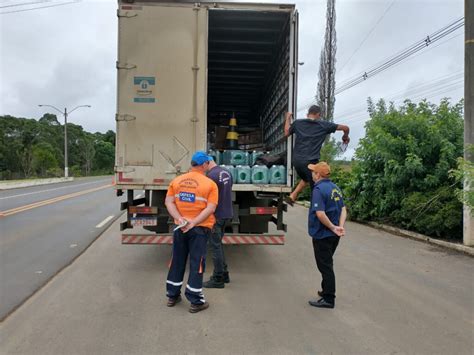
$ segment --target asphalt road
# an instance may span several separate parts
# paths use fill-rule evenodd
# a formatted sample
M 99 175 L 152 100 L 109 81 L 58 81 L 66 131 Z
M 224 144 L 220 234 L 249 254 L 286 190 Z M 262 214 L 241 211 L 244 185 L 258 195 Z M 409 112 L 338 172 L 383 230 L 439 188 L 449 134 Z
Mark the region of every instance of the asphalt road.
M 0 318 L 1 320 L 59 271 L 87 248 L 94 239 L 108 227 L 119 214 L 119 200 L 111 186 L 111 177 L 93 178 L 81 178 L 71 182 L 0 191 Z
M 204 312 L 190 315 L 186 300 L 173 308 L 166 308 L 165 285 L 170 246 L 121 246 L 117 221 L 82 255 L 3 322 L 0 326 L 3 354 L 13 354 L 301 354 L 472 354 L 474 347 L 473 321 L 474 317 L 474 258 L 415 241 L 398 237 L 359 224 L 347 223 L 347 233 L 336 252 L 337 302 L 334 310 L 312 308 L 307 302 L 309 298 L 314 297 L 320 281 L 315 265 L 310 241 L 306 233 L 306 208 L 294 207 L 287 215 L 289 230 L 286 246 L 226 246 L 231 282 L 225 289 L 205 290 L 205 296 L 212 306 Z M 206 278 L 213 269 L 207 265 Z

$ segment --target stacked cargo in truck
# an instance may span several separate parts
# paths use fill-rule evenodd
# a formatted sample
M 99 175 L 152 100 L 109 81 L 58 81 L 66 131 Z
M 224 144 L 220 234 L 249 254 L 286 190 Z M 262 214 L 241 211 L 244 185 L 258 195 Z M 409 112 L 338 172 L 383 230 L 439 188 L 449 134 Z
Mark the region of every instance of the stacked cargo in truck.
M 297 64 L 297 14 L 294 5 L 234 3 L 218 1 L 210 2 L 128 0 L 119 2 L 119 37 L 117 68 L 117 102 L 116 187 L 118 195 L 127 194 L 127 200 L 120 207 L 127 210 L 127 220 L 121 226 L 122 230 L 140 226 L 153 233 L 124 233 L 123 244 L 168 243 L 171 221 L 163 204 L 169 181 L 189 168 L 191 154 L 196 150 L 213 150 L 214 154 L 224 155 L 221 137 L 230 118 L 235 116 L 241 139 L 239 146 L 250 158 L 256 149 L 284 156 L 287 167 L 278 167 L 278 172 L 286 174 L 282 180 L 256 180 L 233 185 L 234 219 L 227 227 L 225 242 L 244 244 L 283 244 L 286 227 L 283 221 L 284 195 L 290 191 L 293 180 L 291 165 L 291 138 L 284 137 L 283 128 L 285 111 L 296 112 Z M 268 223 L 274 223 L 281 234 L 268 235 Z M 266 177 L 264 172 L 255 176 Z

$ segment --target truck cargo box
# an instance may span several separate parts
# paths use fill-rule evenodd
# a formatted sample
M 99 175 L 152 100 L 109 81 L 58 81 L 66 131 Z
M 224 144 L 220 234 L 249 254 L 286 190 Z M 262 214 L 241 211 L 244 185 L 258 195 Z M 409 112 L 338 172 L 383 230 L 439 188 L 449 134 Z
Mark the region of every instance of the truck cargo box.
M 227 227 L 239 242 L 251 240 L 255 244 L 282 244 L 283 236 L 264 237 L 268 231 L 269 222 L 275 223 L 277 229 L 287 231 L 282 217 L 285 210 L 284 195 L 292 190 L 293 179 L 291 160 L 292 137 L 284 137 L 284 116 L 287 111 L 296 112 L 298 15 L 294 5 L 245 3 L 217 1 L 209 2 L 142 0 L 120 0 L 118 4 L 118 32 L 116 140 L 116 187 L 118 195 L 127 193 L 127 200 L 120 207 L 127 210 L 127 221 L 121 224 L 121 230 L 140 226 L 160 234 L 164 238 L 132 237 L 124 235 L 124 243 L 168 240 L 165 233 L 170 232 L 172 222 L 164 206 L 165 193 L 171 180 L 189 169 L 191 156 L 195 150 L 221 150 L 226 143 L 224 136 L 230 118 L 235 117 L 237 121 L 237 132 L 241 134 L 240 148 L 265 150 L 286 158 L 286 179 L 277 180 L 285 183 L 248 183 L 248 178 L 233 186 L 234 218 Z M 137 198 L 138 191 L 145 190 L 144 196 Z
M 119 39 L 117 69 L 118 86 L 117 109 L 116 182 L 120 188 L 166 189 L 171 178 L 188 169 L 192 152 L 198 149 L 205 150 L 214 145 L 216 135 L 234 114 L 237 119 L 238 131 L 245 137 L 253 137 L 253 141 L 243 148 L 268 150 L 274 153 L 287 152 L 287 162 L 291 165 L 291 138 L 285 138 L 283 132 L 285 111 L 296 111 L 297 46 L 297 14 L 294 5 L 274 4 L 257 4 L 224 2 L 120 1 L 118 10 L 119 24 Z M 288 169 L 287 186 L 238 186 L 240 190 L 266 190 L 288 192 L 293 181 L 292 169 Z M 260 142 L 255 142 L 255 137 L 262 137 Z

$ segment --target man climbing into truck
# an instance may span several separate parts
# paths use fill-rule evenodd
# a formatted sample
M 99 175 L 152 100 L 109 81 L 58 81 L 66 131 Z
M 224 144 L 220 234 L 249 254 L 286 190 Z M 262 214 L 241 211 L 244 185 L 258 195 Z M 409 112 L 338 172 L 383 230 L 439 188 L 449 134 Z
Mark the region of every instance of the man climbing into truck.
M 291 124 L 292 112 L 287 112 L 285 119 L 284 132 L 286 137 L 295 134 L 295 143 L 293 151 L 292 160 L 293 165 L 297 173 L 301 180 L 291 194 L 287 197 L 286 202 L 291 205 L 297 200 L 299 194 L 309 183 L 312 191 L 314 186 L 311 172 L 308 168 L 308 164 L 315 164 L 319 162 L 321 148 L 327 136 L 336 131 L 343 131 L 342 142 L 347 145 L 350 141 L 349 134 L 350 130 L 348 126 L 327 121 L 321 118 L 321 111 L 320 107 L 316 105 L 312 105 L 308 111 L 306 119 L 297 119 Z

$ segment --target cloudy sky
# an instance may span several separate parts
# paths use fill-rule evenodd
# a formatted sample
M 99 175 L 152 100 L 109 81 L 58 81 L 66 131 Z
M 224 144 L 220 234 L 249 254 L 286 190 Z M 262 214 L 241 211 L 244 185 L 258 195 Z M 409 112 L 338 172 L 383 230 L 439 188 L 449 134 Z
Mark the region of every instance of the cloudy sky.
M 117 31 L 116 0 L 84 0 L 76 3 L 28 11 L 18 11 L 35 7 L 61 4 L 72 0 L 65 0 L 20 6 L 15 5 L 41 1 L 39 0 L 0 1 L 0 24 L 1 28 L 0 49 L 0 115 L 11 115 L 20 117 L 39 118 L 46 111 L 37 104 L 47 104 L 70 109 L 78 105 L 89 104 L 93 108 L 81 108 L 71 114 L 70 120 L 93 132 L 115 129 L 116 59 Z M 337 62 L 336 85 L 352 78 L 463 16 L 464 0 L 336 0 L 337 24 Z M 336 96 L 335 122 L 348 124 L 352 130 L 352 140 L 346 156 L 351 156 L 357 142 L 364 134 L 365 110 L 367 97 L 401 100 L 405 98 L 427 98 L 436 103 L 443 97 L 450 97 L 456 101 L 462 98 L 463 46 L 463 29 L 459 29 L 400 64 Z M 305 107 L 315 95 L 320 53 L 324 37 L 326 2 L 317 0 L 295 0 L 300 16 L 300 29 L 299 58 L 305 65 L 300 66 L 298 100 L 300 109 Z M 268 1 L 259 1 L 291 3 L 292 1 Z

